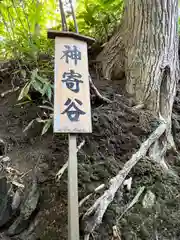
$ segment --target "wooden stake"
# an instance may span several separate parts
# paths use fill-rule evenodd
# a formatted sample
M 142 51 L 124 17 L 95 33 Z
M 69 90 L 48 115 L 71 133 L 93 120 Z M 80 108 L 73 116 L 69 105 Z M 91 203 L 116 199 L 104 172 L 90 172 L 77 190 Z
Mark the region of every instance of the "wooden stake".
M 79 218 L 78 199 L 78 187 L 77 160 L 77 152 L 76 135 L 72 134 L 69 134 L 69 152 L 68 171 L 68 240 L 79 240 Z

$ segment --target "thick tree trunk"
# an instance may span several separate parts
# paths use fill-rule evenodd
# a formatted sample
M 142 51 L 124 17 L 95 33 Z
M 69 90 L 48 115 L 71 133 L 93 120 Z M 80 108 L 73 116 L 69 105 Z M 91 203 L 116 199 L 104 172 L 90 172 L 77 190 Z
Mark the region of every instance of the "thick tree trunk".
M 110 78 L 112 75 L 118 78 L 117 74 L 124 70 L 127 82 L 126 86 L 127 92 L 133 95 L 138 105 L 142 103 L 149 109 L 152 110 L 156 113 L 160 114 L 167 119 L 171 114 L 173 101 L 176 89 L 176 84 L 178 80 L 179 76 L 178 49 L 177 20 L 178 22 L 178 0 L 165 0 L 161 1 L 157 0 L 125 0 L 125 9 L 123 22 L 119 32 L 115 35 L 105 47 L 102 53 L 98 56 L 98 60 L 101 60 L 104 74 L 106 78 Z
M 126 91 L 133 96 L 137 104 L 143 104 L 148 109 L 155 113 L 159 118 L 164 119 L 167 124 L 167 130 L 162 145 L 162 141 L 155 144 L 151 152 L 151 156 L 156 156 L 157 159 L 163 158 L 164 153 L 165 153 L 169 143 L 173 146 L 173 140 L 171 136 L 171 116 L 173 103 L 176 92 L 176 85 L 179 79 L 178 41 L 178 31 L 177 27 L 178 19 L 178 0 L 125 0 L 125 7 L 124 16 L 120 30 L 106 45 L 102 53 L 98 56 L 98 60 L 102 62 L 102 69 L 105 77 L 118 79 L 123 70 L 126 77 Z M 157 152 L 159 152 L 159 156 L 157 156 Z
M 115 76 L 117 80 L 124 70 L 126 78 L 126 86 L 127 92 L 133 96 L 137 104 L 142 104 L 148 109 L 152 111 L 163 122 L 150 136 L 144 143 L 142 143 L 140 148 L 124 166 L 124 167 L 110 182 L 110 187 L 104 193 L 84 215 L 83 220 L 86 227 L 86 234 L 84 239 L 89 239 L 89 236 L 100 223 L 107 208 L 112 201 L 117 190 L 121 185 L 127 175 L 136 162 L 143 157 L 147 156 L 151 159 L 159 163 L 162 168 L 169 171 L 164 159 L 168 148 L 174 146 L 173 139 L 171 133 L 171 118 L 173 102 L 176 92 L 176 85 L 179 78 L 178 43 L 177 27 L 178 15 L 178 0 L 125 0 L 125 9 L 123 22 L 119 32 L 106 44 L 104 49 L 97 59 L 102 62 L 102 68 L 105 78 L 110 78 Z M 127 171 L 127 165 L 129 170 Z
M 96 201 L 92 207 L 88 209 L 83 218 L 86 228 L 86 235 L 84 239 L 89 239 L 89 236 L 101 222 L 104 214 L 108 206 L 112 201 L 117 190 L 121 185 L 125 177 L 137 161 L 143 157 L 148 156 L 152 160 L 157 161 L 164 170 L 169 171 L 164 159 L 168 148 L 174 146 L 173 139 L 171 133 L 171 120 L 172 108 L 176 91 L 176 85 L 179 78 L 178 43 L 177 27 L 178 17 L 178 0 L 125 0 L 125 9 L 123 22 L 119 32 L 106 44 L 104 49 L 99 55 L 97 60 L 102 62 L 102 68 L 104 75 L 107 79 L 115 77 L 117 80 L 124 70 L 126 78 L 126 86 L 127 92 L 133 96 L 137 104 L 142 104 L 148 109 L 152 111 L 163 122 L 151 135 L 144 143 L 142 143 L 140 148 L 124 166 L 123 170 L 120 171 L 118 175 L 111 179 L 109 189 L 99 198 Z M 128 165 L 129 170 L 125 173 L 126 169 Z
M 138 103 L 143 103 L 150 109 L 157 113 L 159 113 L 166 119 L 170 116 L 171 118 L 172 106 L 174 99 L 178 77 L 178 37 L 177 32 L 178 10 L 178 0 L 165 0 L 161 1 L 157 0 L 150 1 L 148 0 L 139 1 L 129 0 L 126 4 L 126 15 L 125 28 L 128 29 L 126 37 L 125 59 L 125 68 L 127 83 L 126 87 L 128 92 L 133 95 Z

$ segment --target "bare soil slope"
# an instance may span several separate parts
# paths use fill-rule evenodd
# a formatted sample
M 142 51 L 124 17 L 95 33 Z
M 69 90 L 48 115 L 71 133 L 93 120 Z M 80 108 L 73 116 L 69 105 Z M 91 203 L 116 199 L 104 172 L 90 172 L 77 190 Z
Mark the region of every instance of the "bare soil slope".
M 63 240 L 67 239 L 67 172 L 64 173 L 59 183 L 55 179 L 55 175 L 68 158 L 67 134 L 53 135 L 51 128 L 46 135 L 41 136 L 41 125 L 37 123 L 24 134 L 23 130 L 31 120 L 37 117 L 38 113 L 41 114 L 37 101 L 23 106 L 16 105 L 18 92 L 8 94 L 0 99 L 0 137 L 5 143 L 7 147 L 5 153 L 11 160 L 10 166 L 23 174 L 21 179 L 22 183 L 26 185 L 26 190 L 32 181 L 33 170 L 36 166 L 41 196 L 35 218 L 31 219 L 33 224 L 35 220 L 35 226 L 26 236 L 21 233 L 16 236 L 11 236 L 10 239 L 33 240 L 37 239 L 46 240 Z M 103 183 L 108 183 L 109 179 L 116 175 L 123 165 L 139 147 L 140 145 L 159 124 L 149 113 L 142 110 L 132 110 L 133 102 L 123 92 L 121 83 L 115 82 L 98 81 L 94 83 L 104 95 L 113 100 L 112 104 L 107 104 L 92 100 L 93 133 L 86 135 L 82 134 L 78 136 L 78 143 L 85 139 L 85 143 L 78 155 L 79 185 L 79 200 L 83 199 L 86 195 L 90 193 L 98 186 Z M 166 240 L 180 239 L 180 180 L 176 178 L 164 175 L 158 166 L 146 159 L 142 159 L 133 169 L 128 177 L 132 177 L 132 187 L 130 191 L 123 189 L 119 190 L 113 202 L 108 209 L 104 217 L 102 224 L 93 237 L 98 240 L 106 240 L 113 239 L 112 228 L 116 224 L 120 230 L 122 239 L 127 240 L 140 240 L 159 239 Z M 178 90 L 174 108 L 173 130 L 178 150 L 180 147 L 180 119 L 179 115 L 180 111 L 180 96 Z M 1 72 L 0 94 L 12 88 L 12 79 L 10 68 L 5 71 Z M 135 196 L 141 186 L 145 186 L 145 190 L 137 204 L 125 214 L 121 220 L 117 220 L 126 206 Z M 144 196 L 149 189 L 155 194 L 155 200 L 154 205 L 150 208 L 142 208 L 142 201 Z M 180 176 L 180 159 L 170 152 L 168 156 L 168 162 L 170 166 Z M 80 211 L 81 216 L 86 210 L 102 192 L 95 195 L 83 205 Z M 2 234 L 6 234 L 8 223 L 0 230 Z M 81 225 L 81 233 L 83 236 L 83 228 Z M 1 169 L 4 174 L 3 164 Z M 3 235 L 2 239 L 7 239 Z

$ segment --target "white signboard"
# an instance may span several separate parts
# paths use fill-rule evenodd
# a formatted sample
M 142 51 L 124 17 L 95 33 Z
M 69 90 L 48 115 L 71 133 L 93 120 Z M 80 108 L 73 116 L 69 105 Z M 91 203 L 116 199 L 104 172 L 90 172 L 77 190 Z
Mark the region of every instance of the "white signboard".
M 92 132 L 91 113 L 89 83 L 88 57 L 87 52 L 87 43 L 83 41 L 77 40 L 73 38 L 67 37 L 55 37 L 55 85 L 54 94 L 55 92 L 54 101 L 54 132 L 59 133 L 88 133 Z

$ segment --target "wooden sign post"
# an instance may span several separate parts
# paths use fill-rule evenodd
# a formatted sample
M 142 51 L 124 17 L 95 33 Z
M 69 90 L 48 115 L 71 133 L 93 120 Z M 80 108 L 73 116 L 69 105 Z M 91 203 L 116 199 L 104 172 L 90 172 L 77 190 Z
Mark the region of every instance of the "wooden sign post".
M 55 39 L 55 70 L 54 105 L 54 133 L 69 133 L 69 149 L 68 172 L 68 240 L 79 240 L 79 222 L 78 199 L 77 155 L 76 133 L 88 133 L 92 132 L 91 113 L 90 101 L 89 80 L 88 60 L 87 49 L 87 42 L 93 43 L 94 39 L 70 32 L 62 32 L 50 30 L 48 32 L 48 38 Z

